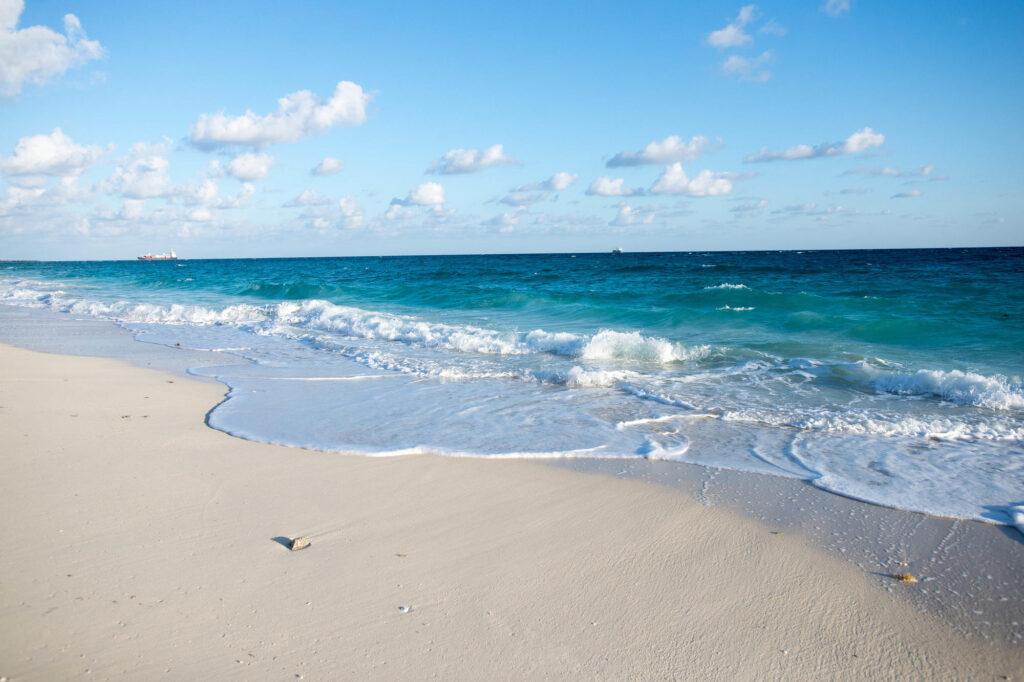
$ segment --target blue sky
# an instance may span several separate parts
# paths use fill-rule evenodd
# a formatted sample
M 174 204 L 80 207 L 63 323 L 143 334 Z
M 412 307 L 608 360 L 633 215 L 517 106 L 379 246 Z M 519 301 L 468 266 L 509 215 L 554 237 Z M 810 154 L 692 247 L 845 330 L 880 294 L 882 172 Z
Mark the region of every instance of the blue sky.
M 819 2 L 797 3 L 517 3 L 499 8 L 482 3 L 95 2 L 0 1 L 0 258 L 130 258 L 142 252 L 174 249 L 183 257 L 283 256 L 633 250 L 864 248 L 1024 244 L 1021 158 L 1024 112 L 1023 4 L 1016 2 L 959 3 Z

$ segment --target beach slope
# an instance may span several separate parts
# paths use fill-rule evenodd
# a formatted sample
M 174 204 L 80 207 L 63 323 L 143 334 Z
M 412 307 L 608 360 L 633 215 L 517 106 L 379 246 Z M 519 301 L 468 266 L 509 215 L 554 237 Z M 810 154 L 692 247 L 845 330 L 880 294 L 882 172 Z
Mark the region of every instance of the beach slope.
M 432 457 L 365 458 L 242 441 L 204 426 L 204 414 L 223 398 L 224 387 L 109 360 L 42 354 L 0 345 L 0 514 L 4 520 L 0 564 L 0 674 L 11 680 L 79 678 L 184 679 L 513 679 L 572 676 L 651 679 L 994 679 L 1020 672 L 1022 656 L 1011 649 L 968 640 L 879 588 L 879 578 L 728 510 L 705 506 L 678 491 L 519 460 L 494 461 Z M 310 537 L 311 547 L 292 553 L 284 544 L 296 535 Z

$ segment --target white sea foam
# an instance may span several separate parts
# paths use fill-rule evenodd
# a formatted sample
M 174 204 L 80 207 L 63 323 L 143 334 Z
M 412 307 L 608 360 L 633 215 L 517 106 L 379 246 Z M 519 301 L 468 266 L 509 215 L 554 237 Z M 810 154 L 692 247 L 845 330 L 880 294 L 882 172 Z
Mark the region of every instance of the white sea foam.
M 739 312 L 746 311 L 750 311 L 756 309 L 753 307 L 747 307 L 741 306 L 735 307 L 727 305 L 720 307 L 716 310 L 723 311 L 735 311 Z
M 879 370 L 865 363 L 860 363 L 860 370 L 867 376 L 866 380 L 877 392 L 906 396 L 936 397 L 954 404 L 989 408 L 999 410 L 1024 410 L 1024 387 L 1019 380 L 1013 382 L 1002 375 L 986 376 L 977 373 L 958 370 L 921 370 L 911 373 Z
M 691 346 L 633 332 L 602 330 L 591 336 L 538 329 L 523 333 L 430 322 L 409 316 L 359 309 L 316 299 L 267 305 L 235 304 L 218 310 L 196 305 L 134 303 L 125 301 L 110 303 L 71 298 L 37 289 L 25 282 L 1 282 L 0 301 L 48 308 L 56 311 L 135 323 L 158 324 L 231 325 L 257 333 L 289 333 L 289 329 L 324 331 L 351 338 L 397 342 L 421 347 L 487 355 L 524 355 L 542 352 L 591 361 L 611 360 L 656 363 L 686 362 L 700 359 L 710 352 L 709 346 Z
M 750 289 L 747 285 L 740 283 L 741 284 L 729 283 L 721 283 L 717 285 L 709 286 L 704 287 L 704 290 L 729 290 Z

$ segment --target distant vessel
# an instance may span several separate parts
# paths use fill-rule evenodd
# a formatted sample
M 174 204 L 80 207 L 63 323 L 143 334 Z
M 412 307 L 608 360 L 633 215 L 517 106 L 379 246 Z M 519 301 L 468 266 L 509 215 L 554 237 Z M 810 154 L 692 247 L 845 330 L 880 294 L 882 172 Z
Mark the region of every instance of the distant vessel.
M 173 250 L 167 253 L 156 254 L 148 253 L 138 256 L 138 260 L 145 261 L 151 261 L 158 260 L 162 261 L 167 260 L 177 260 L 177 256 Z
M 621 255 L 624 251 L 620 248 L 614 248 L 611 252 L 612 254 L 617 255 Z

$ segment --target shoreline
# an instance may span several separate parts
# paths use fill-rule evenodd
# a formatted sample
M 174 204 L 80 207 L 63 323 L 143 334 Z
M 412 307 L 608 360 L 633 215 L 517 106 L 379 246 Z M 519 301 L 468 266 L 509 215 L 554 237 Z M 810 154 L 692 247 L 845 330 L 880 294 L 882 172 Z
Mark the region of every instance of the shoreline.
M 873 576 L 876 586 L 938 617 L 962 636 L 1012 645 L 1024 644 L 1024 621 L 1017 616 L 1024 599 L 1024 584 L 1019 578 L 1020 567 L 1024 566 L 1024 536 L 1014 526 L 931 515 L 877 505 L 817 487 L 811 481 L 674 461 L 627 459 L 554 458 L 535 460 L 548 466 L 602 475 L 638 479 L 648 485 L 667 487 L 709 506 L 718 505 L 786 533 L 795 533 L 820 550 Z M 124 360 L 137 367 L 162 369 L 190 379 L 230 390 L 226 383 L 194 369 L 251 362 L 228 353 L 176 348 L 139 338 L 113 321 L 90 319 L 70 319 L 56 314 L 0 305 L 0 312 L 13 323 L 0 328 L 0 342 L 49 353 L 95 356 Z M 907 590 L 895 586 L 889 576 L 908 571 L 922 577 L 921 589 Z M 223 395 L 204 417 L 209 427 L 209 414 L 225 399 Z
M 797 533 L 774 534 L 772 526 L 728 508 L 645 482 L 561 469 L 546 463 L 416 456 L 388 458 L 349 456 L 244 441 L 205 427 L 202 416 L 224 396 L 222 386 L 106 359 L 44 354 L 0 345 L 0 417 L 10 450 L 3 457 L 5 542 L 10 549 L 0 570 L 5 637 L 0 648 L 0 673 L 11 679 L 97 674 L 101 677 L 171 675 L 241 678 L 491 676 L 518 678 L 567 674 L 606 677 L 851 677 L 998 678 L 1024 669 L 1024 655 L 1010 643 L 965 638 L 935 616 L 879 589 L 876 577 L 825 553 Z M 297 534 L 312 537 L 313 547 L 293 554 L 278 543 Z

